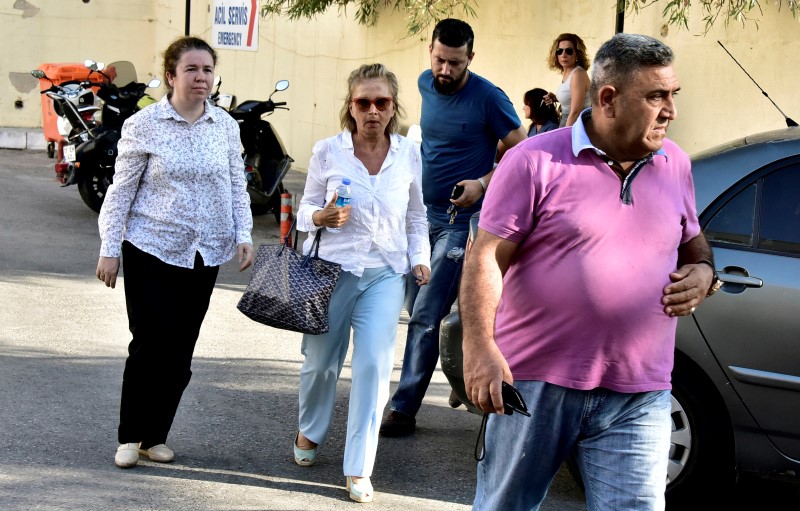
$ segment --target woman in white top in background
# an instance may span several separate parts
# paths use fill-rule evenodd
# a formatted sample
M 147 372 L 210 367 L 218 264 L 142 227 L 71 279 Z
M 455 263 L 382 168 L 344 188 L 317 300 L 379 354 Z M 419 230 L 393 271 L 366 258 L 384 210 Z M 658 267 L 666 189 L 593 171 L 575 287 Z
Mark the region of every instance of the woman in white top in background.
M 573 125 L 582 110 L 591 106 L 589 92 L 590 80 L 587 72 L 590 64 L 583 40 L 575 34 L 563 33 L 558 36 L 553 43 L 548 60 L 549 69 L 562 72 L 561 84 L 555 93 L 549 92 L 544 101 L 549 104 L 557 100 L 561 105 L 561 120 L 560 127 Z
M 370 479 L 376 456 L 381 413 L 388 399 L 397 325 L 404 297 L 405 274 L 413 270 L 419 285 L 427 284 L 430 273 L 430 248 L 426 215 L 421 186 L 421 163 L 418 146 L 398 133 L 398 86 L 396 77 L 381 64 L 364 65 L 352 72 L 348 80 L 348 91 L 340 116 L 343 132 L 314 144 L 303 197 L 298 210 L 298 229 L 310 233 L 303 249 L 308 252 L 316 230 L 328 227 L 340 228 L 339 232 L 322 231 L 319 254 L 322 259 L 342 264 L 342 271 L 330 301 L 328 334 L 303 336 L 302 351 L 305 357 L 300 376 L 299 403 L 299 431 L 294 442 L 294 456 L 297 465 L 310 466 L 316 462 L 318 445 L 325 441 L 333 414 L 337 381 L 346 357 L 352 328 L 353 332 L 352 377 L 343 469 L 350 498 L 358 502 L 370 502 L 374 497 Z M 351 205 L 336 209 L 336 189 L 345 177 L 351 180 Z

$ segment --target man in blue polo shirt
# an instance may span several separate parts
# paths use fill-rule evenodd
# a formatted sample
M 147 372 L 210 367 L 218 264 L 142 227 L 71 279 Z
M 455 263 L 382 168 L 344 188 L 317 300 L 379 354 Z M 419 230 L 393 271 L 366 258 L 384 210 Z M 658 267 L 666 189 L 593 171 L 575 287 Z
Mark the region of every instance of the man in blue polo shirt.
M 480 210 L 484 193 L 490 181 L 498 149 L 506 150 L 526 138 L 526 133 L 507 95 L 487 80 L 469 71 L 469 66 L 474 56 L 473 47 L 474 35 L 470 26 L 461 20 L 445 18 L 435 26 L 430 47 L 431 69 L 420 74 L 418 86 L 422 99 L 421 127 L 422 131 L 423 196 L 427 211 L 432 252 L 430 282 L 425 286 L 419 287 L 410 273 L 406 288 L 406 305 L 410 318 L 400 383 L 390 403 L 390 411 L 379 429 L 383 436 L 404 436 L 415 432 L 416 416 L 439 358 L 439 324 L 456 300 L 468 232 L 468 222 L 471 215 Z M 456 184 L 464 188 L 458 199 L 450 199 Z

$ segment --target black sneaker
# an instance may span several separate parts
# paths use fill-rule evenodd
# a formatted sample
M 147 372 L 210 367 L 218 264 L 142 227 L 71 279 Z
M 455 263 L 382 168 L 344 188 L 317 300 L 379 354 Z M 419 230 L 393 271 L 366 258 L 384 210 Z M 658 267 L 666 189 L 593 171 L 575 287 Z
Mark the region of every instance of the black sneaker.
M 385 418 L 380 427 L 380 435 L 386 437 L 400 437 L 414 434 L 416 421 L 414 417 L 409 416 L 396 411 L 392 410 Z

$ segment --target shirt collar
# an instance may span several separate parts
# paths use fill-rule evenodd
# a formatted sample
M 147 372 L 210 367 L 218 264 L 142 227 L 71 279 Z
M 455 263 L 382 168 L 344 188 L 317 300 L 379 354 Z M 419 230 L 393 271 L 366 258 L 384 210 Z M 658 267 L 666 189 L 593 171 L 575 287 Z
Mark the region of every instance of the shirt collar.
M 347 128 L 342 131 L 341 147 L 345 149 L 354 150 L 352 134 Z M 390 133 L 390 151 L 396 152 L 399 147 L 399 135 L 395 133 Z
M 162 119 L 172 119 L 187 122 L 174 108 L 169 101 L 167 95 L 164 95 L 158 103 L 152 106 L 159 109 L 158 117 Z M 216 108 L 207 100 L 205 102 L 205 112 L 195 123 L 195 124 L 209 120 L 213 122 L 220 122 L 220 114 L 229 115 L 220 109 Z
M 603 157 L 607 157 L 606 153 L 593 145 L 589 138 L 585 128 L 584 119 L 591 119 L 592 109 L 591 107 L 582 111 L 578 118 L 572 127 L 572 149 L 574 157 L 578 157 L 579 153 L 586 149 L 592 150 L 599 155 Z M 667 157 L 666 152 L 662 148 L 646 156 L 645 159 L 648 159 L 656 155 Z

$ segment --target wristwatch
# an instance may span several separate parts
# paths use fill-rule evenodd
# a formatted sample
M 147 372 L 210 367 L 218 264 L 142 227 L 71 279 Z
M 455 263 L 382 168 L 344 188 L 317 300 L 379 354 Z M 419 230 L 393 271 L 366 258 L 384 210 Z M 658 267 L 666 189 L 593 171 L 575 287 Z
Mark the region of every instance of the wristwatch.
M 705 264 L 712 268 L 713 274 L 712 282 L 707 293 L 706 297 L 710 297 L 720 289 L 723 281 L 719 280 L 718 274 L 714 265 L 710 260 L 706 259 L 701 259 L 694 264 Z

